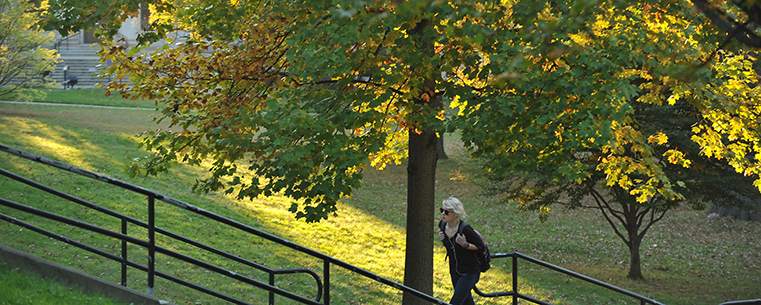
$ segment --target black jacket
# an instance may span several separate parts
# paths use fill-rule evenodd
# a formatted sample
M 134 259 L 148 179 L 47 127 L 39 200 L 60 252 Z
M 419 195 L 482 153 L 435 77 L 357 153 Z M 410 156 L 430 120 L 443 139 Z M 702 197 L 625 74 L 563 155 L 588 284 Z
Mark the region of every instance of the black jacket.
M 447 236 L 442 242 L 447 251 L 447 256 L 449 261 L 450 273 L 453 274 L 456 272 L 462 275 L 480 273 L 480 269 L 477 257 L 477 251 L 484 251 L 485 247 L 481 239 L 471 226 L 463 221 L 460 221 L 460 227 L 455 235 L 456 236 Z M 468 242 L 476 246 L 479 250 L 467 250 L 455 242 L 455 240 L 457 233 L 462 233 Z M 443 232 L 446 225 L 443 221 L 439 221 L 439 227 Z

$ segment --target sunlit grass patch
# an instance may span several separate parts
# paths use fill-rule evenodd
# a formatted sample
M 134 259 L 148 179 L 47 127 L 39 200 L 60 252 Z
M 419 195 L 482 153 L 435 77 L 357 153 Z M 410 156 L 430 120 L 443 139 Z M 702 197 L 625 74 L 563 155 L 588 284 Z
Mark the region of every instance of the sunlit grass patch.
M 276 197 L 272 198 L 239 201 L 235 208 L 237 213 L 247 215 L 266 231 L 278 231 L 279 235 L 287 239 L 341 260 L 348 261 L 360 267 L 393 279 L 399 281 L 402 275 L 397 265 L 404 262 L 404 233 L 402 229 L 382 221 L 374 216 L 356 208 L 340 203 L 338 215 L 319 223 L 307 223 L 301 220 L 295 219 L 293 214 L 286 210 L 290 205 L 290 200 Z
M 70 145 L 63 144 L 82 137 L 82 134 L 77 134 L 59 127 L 54 127 L 33 119 L 12 117 L 3 119 L 2 122 L 6 127 L 11 127 L 15 130 L 14 137 L 17 141 L 24 143 L 34 144 L 39 151 L 49 154 L 52 158 L 78 166 L 83 166 L 84 157 L 81 150 Z M 85 145 L 88 143 L 81 143 Z

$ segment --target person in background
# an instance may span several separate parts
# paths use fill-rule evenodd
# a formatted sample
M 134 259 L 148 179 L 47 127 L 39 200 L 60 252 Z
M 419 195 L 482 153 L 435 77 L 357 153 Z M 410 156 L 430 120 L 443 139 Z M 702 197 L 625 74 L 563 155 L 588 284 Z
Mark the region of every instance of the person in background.
M 449 271 L 454 290 L 450 303 L 454 305 L 468 305 L 475 304 L 471 292 L 480 278 L 480 270 L 475 251 L 484 251 L 484 244 L 472 227 L 463 221 L 467 216 L 462 203 L 458 198 L 451 197 L 443 201 L 442 206 L 439 210 L 441 214 L 441 218 L 438 235 L 444 246 L 447 250 L 447 257 L 449 261 Z

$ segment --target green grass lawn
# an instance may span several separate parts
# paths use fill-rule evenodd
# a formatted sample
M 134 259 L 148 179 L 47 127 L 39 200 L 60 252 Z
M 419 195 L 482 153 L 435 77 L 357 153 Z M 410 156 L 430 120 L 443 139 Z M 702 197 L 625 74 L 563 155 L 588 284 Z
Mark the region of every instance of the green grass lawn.
M 55 281 L 51 280 L 46 280 L 28 273 L 22 270 L 12 268 L 4 263 L 0 263 L 0 304 L 11 305 L 33 304 L 38 305 L 112 305 L 123 304 L 102 296 L 87 294 L 79 289 L 62 285 Z
M 67 90 L 53 89 L 39 89 L 40 96 L 31 100 L 30 102 L 69 104 L 73 105 L 78 104 L 119 107 L 140 108 L 148 108 L 152 109 L 156 108 L 155 103 L 151 101 L 139 99 L 133 100 L 122 97 L 117 91 L 107 96 L 107 92 L 105 89 L 91 88 L 85 89 L 71 89 Z M 0 100 L 15 101 L 17 96 L 12 95 L 3 95 Z
M 468 159 L 454 137 L 447 137 L 449 160 L 440 161 L 437 173 L 437 203 L 449 196 L 459 197 L 466 205 L 469 221 L 485 236 L 493 252 L 517 251 L 612 284 L 667 304 L 718 304 L 728 301 L 761 297 L 761 224 L 723 219 L 709 222 L 700 211 L 677 210 L 653 227 L 644 240 L 642 248 L 644 283 L 625 279 L 628 266 L 628 251 L 594 210 L 554 211 L 547 223 L 539 223 L 537 215 L 516 212 L 516 207 L 496 203 L 497 199 L 483 195 L 477 166 Z M 12 146 L 148 188 L 271 233 L 397 281 L 402 282 L 405 243 L 406 177 L 404 165 L 391 166 L 382 171 L 365 170 L 365 186 L 340 204 L 338 215 L 315 225 L 296 220 L 288 210 L 290 201 L 279 197 L 240 201 L 221 194 L 195 194 L 189 191 L 194 181 L 206 176 L 202 169 L 180 166 L 170 174 L 157 177 L 127 178 L 122 170 L 133 159 L 146 153 L 136 149 L 137 133 L 153 127 L 152 111 L 133 109 L 89 108 L 32 104 L 0 104 L 0 143 Z M 236 231 L 165 204 L 158 204 L 157 225 L 273 268 L 312 268 L 322 275 L 322 262 L 253 236 Z M 31 177 L 68 193 L 138 219 L 145 220 L 146 199 L 89 179 L 77 177 L 4 154 L 0 158 L 0 168 Z M 519 268 L 521 292 L 557 304 L 640 304 L 614 293 L 522 262 Z M 0 243 L 117 282 L 119 278 L 118 264 L 5 222 L 0 222 Z M 331 267 L 332 304 L 398 304 L 402 296 L 396 291 L 336 267 Z M 2 177 L 0 181 L 0 197 L 41 208 L 51 209 L 69 217 L 118 230 L 118 222 Z M 190 279 L 255 304 L 266 301 L 266 294 L 167 257 L 158 256 L 157 270 Z M 45 222 L 36 217 L 0 207 L 0 212 L 31 222 L 37 222 L 51 230 L 116 254 L 120 251 L 116 241 L 63 225 Z M 159 245 L 211 262 L 258 280 L 266 281 L 266 275 L 251 268 L 228 262 L 166 237 L 158 236 Z M 162 279 L 157 279 L 155 296 L 180 304 L 215 304 L 219 301 Z M 506 259 L 492 262 L 493 268 L 482 276 L 479 286 L 485 292 L 511 290 L 510 262 Z M 434 246 L 434 295 L 448 301 L 451 291 L 443 250 L 437 242 Z M 277 286 L 310 297 L 314 295 L 314 280 L 307 276 L 292 275 L 277 277 Z M 145 292 L 145 273 L 130 270 L 128 287 Z M 478 304 L 512 304 L 507 298 L 489 299 L 477 297 Z M 130 258 L 145 264 L 145 255 L 138 247 L 130 247 Z M 130 235 L 145 238 L 145 231 L 131 226 Z M 279 297 L 276 304 L 292 304 Z

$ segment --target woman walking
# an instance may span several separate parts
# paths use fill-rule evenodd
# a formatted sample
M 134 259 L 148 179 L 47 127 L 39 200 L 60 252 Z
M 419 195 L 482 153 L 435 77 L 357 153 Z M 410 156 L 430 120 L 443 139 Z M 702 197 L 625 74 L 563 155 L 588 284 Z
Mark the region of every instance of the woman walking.
M 451 197 L 444 200 L 440 209 L 441 217 L 439 224 L 440 231 L 438 233 L 439 238 L 447 250 L 447 255 L 449 262 L 449 271 L 454 289 L 454 293 L 450 301 L 451 305 L 475 305 L 471 292 L 480 278 L 480 269 L 476 253 L 484 250 L 484 244 L 472 227 L 463 221 L 466 216 L 462 202 L 456 198 Z

